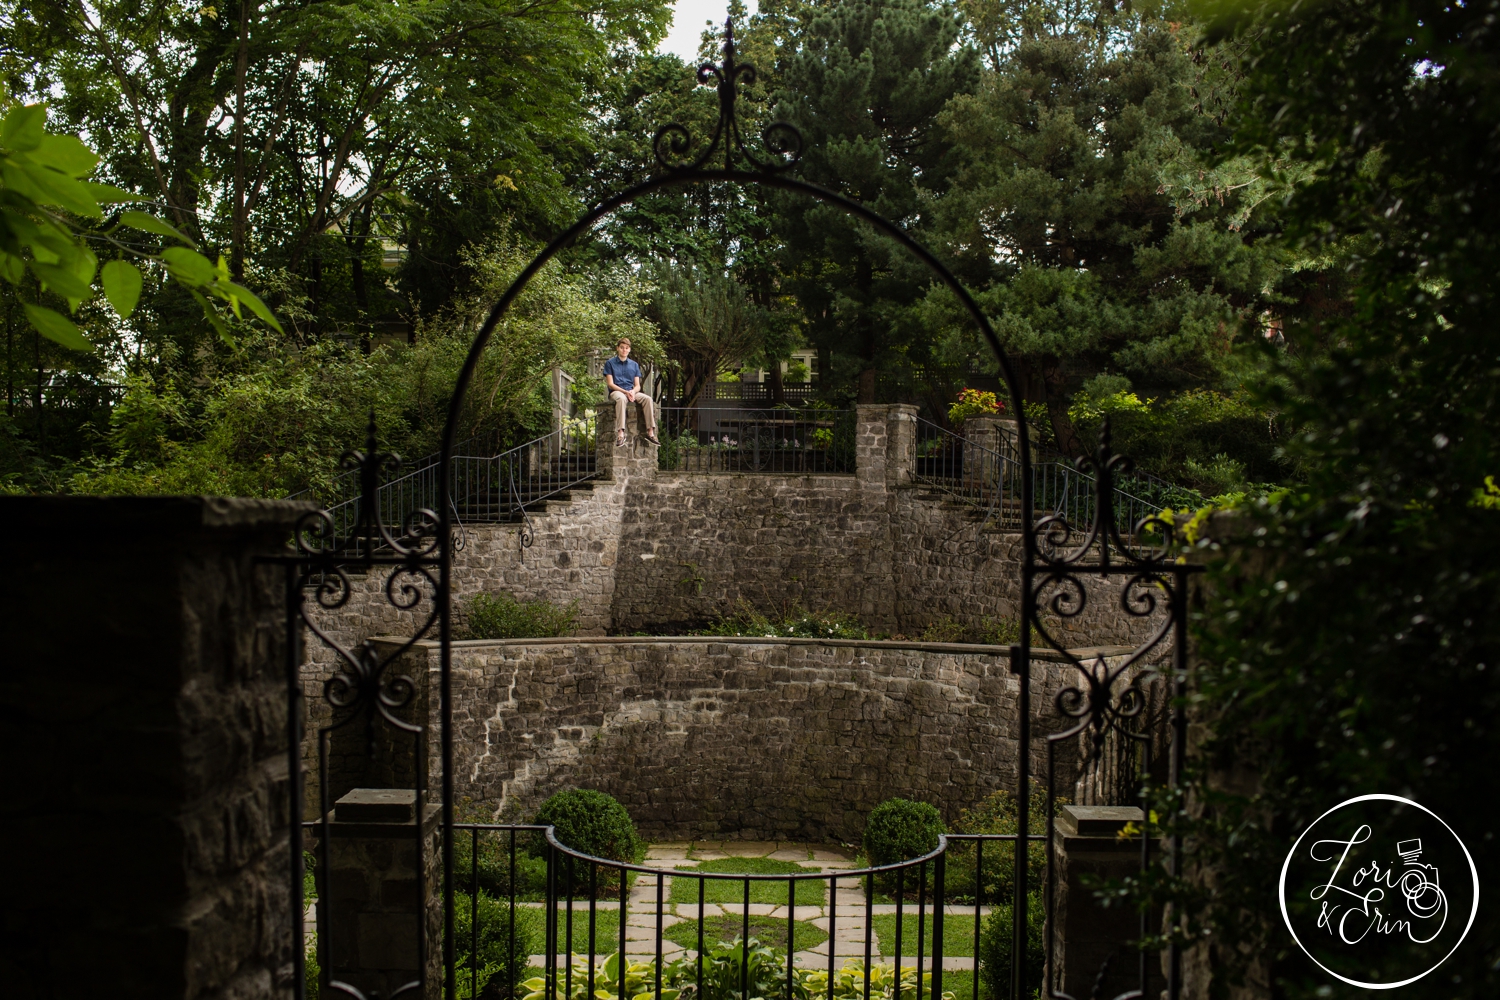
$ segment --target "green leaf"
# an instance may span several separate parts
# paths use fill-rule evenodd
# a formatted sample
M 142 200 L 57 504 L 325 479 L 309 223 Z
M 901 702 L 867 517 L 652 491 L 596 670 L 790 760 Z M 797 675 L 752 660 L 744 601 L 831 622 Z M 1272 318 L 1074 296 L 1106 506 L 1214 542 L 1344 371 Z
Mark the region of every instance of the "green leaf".
M 44 191 L 37 186 L 13 158 L 7 158 L 0 162 L 0 179 L 3 179 L 5 187 L 26 199 L 34 206 L 45 201 L 47 197 Z
M 27 303 L 22 304 L 28 319 L 36 330 L 44 336 L 70 349 L 82 351 L 94 351 L 93 346 L 70 320 L 51 309 Z
M 37 188 L 43 192 L 43 197 L 38 199 L 43 204 L 55 204 L 84 217 L 97 218 L 101 216 L 101 210 L 84 184 L 63 173 L 33 162 L 12 156 L 12 162 L 16 163 Z
M 114 260 L 105 264 L 101 272 L 101 279 L 105 296 L 117 314 L 122 319 L 129 317 L 138 303 L 143 283 L 141 272 L 131 263 L 121 260 Z
M 247 289 L 232 282 L 221 281 L 220 285 L 251 310 L 254 315 L 279 332 L 284 332 L 274 315 L 264 303 L 255 295 Z
M 31 269 L 49 290 L 71 300 L 82 300 L 88 298 L 91 293 L 88 283 L 82 281 L 68 268 L 43 263 L 33 260 L 30 264 Z
M 205 316 L 224 342 L 232 348 L 235 344 L 234 339 L 217 315 L 207 299 L 198 290 L 190 290 L 190 294 L 198 301 L 204 312 Z
M 12 253 L 0 253 L 0 276 L 14 285 L 18 285 L 24 276 L 25 266 L 24 259 Z
M 0 123 L 0 146 L 11 149 L 24 151 L 36 149 L 41 143 L 45 134 L 46 110 L 44 105 L 37 104 L 14 108 Z
M 192 250 L 179 247 L 170 247 L 163 250 L 161 255 L 173 277 L 193 287 L 204 288 L 213 284 L 217 276 L 214 266 L 206 257 Z
M 44 134 L 38 148 L 30 154 L 33 161 L 61 172 L 72 178 L 82 178 L 92 173 L 100 158 L 76 136 Z
M 121 224 L 147 232 L 179 240 L 190 246 L 195 246 L 195 242 L 166 222 L 155 216 L 140 211 L 126 211 L 121 214 L 120 220 Z
M 96 201 L 102 204 L 125 202 L 136 202 L 149 200 L 146 196 L 134 193 L 109 184 L 94 182 L 85 182 L 86 186 Z

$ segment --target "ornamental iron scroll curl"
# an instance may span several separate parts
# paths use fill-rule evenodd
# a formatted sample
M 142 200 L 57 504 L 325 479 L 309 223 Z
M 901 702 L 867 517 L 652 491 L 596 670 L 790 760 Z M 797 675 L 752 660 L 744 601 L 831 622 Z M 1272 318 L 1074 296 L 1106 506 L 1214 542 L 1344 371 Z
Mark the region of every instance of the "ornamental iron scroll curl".
M 396 525 L 389 524 L 379 500 L 382 482 L 401 473 L 401 457 L 380 449 L 372 411 L 363 448 L 344 453 L 340 465 L 356 472 L 360 487 L 357 515 L 345 534 L 328 510 L 314 510 L 297 519 L 288 554 L 278 559 L 286 574 L 288 645 L 289 721 L 292 888 L 295 940 L 301 940 L 303 826 L 319 828 L 319 866 L 328 872 L 333 804 L 330 800 L 330 748 L 335 732 L 362 724 L 365 759 L 377 759 L 382 726 L 410 740 L 416 816 L 426 815 L 426 768 L 416 765 L 426 748 L 426 720 L 401 718 L 415 708 L 417 689 L 412 678 L 391 671 L 393 664 L 433 631 L 448 612 L 444 558 L 455 542 L 455 532 L 433 510 L 422 508 L 401 514 Z M 298 636 L 304 629 L 333 654 L 335 664 L 321 684 L 321 697 L 331 717 L 316 730 L 319 783 L 318 819 L 306 825 L 303 820 L 301 665 Z M 392 648 L 383 648 L 368 639 L 350 647 L 325 626 L 327 614 L 348 607 L 360 586 L 379 595 L 392 610 L 415 617 L 411 634 Z M 330 974 L 325 987 L 331 993 L 366 1000 L 363 990 Z M 381 991 L 391 998 L 420 992 L 426 976 Z M 424 921 L 415 922 L 420 970 L 429 951 Z M 305 961 L 301 947 L 294 949 L 295 983 L 305 982 Z M 324 897 L 324 919 L 332 921 L 331 909 L 346 904 Z M 426 875 L 418 865 L 418 898 L 424 898 Z M 413 824 L 412 837 L 420 838 L 421 824 Z
M 1152 699 L 1148 685 L 1166 684 L 1171 705 L 1168 782 L 1175 786 L 1182 769 L 1185 739 L 1184 680 L 1186 669 L 1186 594 L 1189 576 L 1200 569 L 1179 558 L 1175 522 L 1159 514 L 1147 515 L 1123 533 L 1115 515 L 1115 481 L 1131 469 L 1130 460 L 1114 451 L 1107 417 L 1091 454 L 1076 459 L 1076 468 L 1092 480 L 1092 508 L 1087 526 L 1073 525 L 1062 513 L 1042 517 L 1028 527 L 1028 557 L 1023 566 L 1022 644 L 1018 661 L 1029 664 L 1031 630 L 1062 660 L 1069 677 L 1052 698 L 1063 727 L 1046 735 L 1046 891 L 1043 896 L 1049 922 L 1053 919 L 1056 873 L 1054 846 L 1057 756 L 1064 742 L 1078 738 L 1087 744 L 1086 762 L 1097 768 L 1111 736 L 1140 752 L 1138 776 L 1142 794 L 1151 779 L 1154 735 L 1143 716 Z M 1064 626 L 1077 630 L 1090 604 L 1090 580 L 1119 589 L 1116 602 L 1124 620 L 1149 623 L 1146 635 L 1129 648 L 1083 654 L 1059 640 Z M 1181 962 L 1178 935 L 1172 933 L 1167 948 L 1166 996 L 1181 997 Z M 1048 933 L 1044 944 L 1049 977 L 1042 995 L 1049 1000 L 1073 1000 L 1063 989 L 1054 960 L 1055 939 Z M 1149 995 L 1149 972 L 1144 951 L 1140 953 L 1136 987 L 1119 995 L 1124 998 Z M 1181 841 L 1175 832 L 1168 836 L 1167 868 L 1173 877 L 1180 875 Z M 1138 832 L 1142 872 L 1151 865 L 1153 835 L 1147 830 Z M 1110 963 L 1106 960 L 1092 986 L 1096 996 L 1103 987 Z M 1020 755 L 1021 782 L 1029 781 L 1028 755 Z M 1137 931 L 1143 941 L 1150 931 L 1143 911 Z M 1013 991 L 1020 997 L 1023 981 L 1013 976 Z M 1015 907 L 1023 907 L 1019 878 Z M 1022 719 L 1030 716 L 1023 693 Z M 1013 948 L 1025 947 L 1018 933 Z M 1024 814 L 1018 832 L 1027 833 Z
M 1092 481 L 1092 512 L 1087 526 L 1074 525 L 1065 515 L 1058 513 L 1043 517 L 1034 527 L 1039 560 L 1048 568 L 1063 568 L 1081 564 L 1092 557 L 1096 561 L 1093 570 L 1109 571 L 1116 565 L 1146 568 L 1172 558 L 1178 547 L 1176 522 L 1157 514 L 1150 514 L 1131 525 L 1128 536 L 1121 533 L 1116 513 L 1116 483 L 1134 468 L 1132 459 L 1113 451 L 1110 417 L 1103 418 L 1094 451 L 1075 460 L 1074 467 Z
M 716 84 L 719 101 L 719 112 L 712 136 L 695 155 L 692 151 L 693 139 L 691 132 L 678 122 L 669 122 L 658 129 L 652 140 L 653 155 L 659 167 L 672 174 L 702 170 L 722 150 L 724 170 L 733 171 L 740 159 L 750 170 L 768 173 L 788 171 L 800 160 L 804 146 L 803 136 L 796 127 L 784 121 L 774 121 L 763 128 L 760 139 L 765 155 L 756 154 L 746 143 L 736 110 L 741 85 L 753 85 L 757 78 L 756 67 L 738 60 L 733 32 L 733 21 L 726 20 L 722 64 L 705 63 L 698 68 L 696 77 L 700 85 Z
M 383 521 L 374 486 L 400 462 L 376 447 L 372 418 L 365 448 L 347 457 L 361 472 L 362 509 L 354 532 L 342 539 L 328 515 L 309 515 L 298 527 L 293 553 L 287 557 L 290 626 L 308 627 L 341 661 L 336 678 L 325 685 L 325 698 L 363 708 L 383 721 L 413 703 L 400 679 L 383 680 L 390 663 L 435 629 L 438 637 L 442 872 L 453 873 L 454 813 L 451 580 L 458 512 L 453 499 L 453 455 L 465 399 L 484 350 L 506 312 L 546 263 L 621 208 L 650 193 L 700 184 L 761 185 L 808 196 L 862 220 L 920 260 L 956 298 L 996 357 L 1015 413 L 1023 531 L 1021 637 L 1012 651 L 1012 667 L 1020 676 L 1018 707 L 1020 746 L 1031 746 L 1030 681 L 1033 626 L 1044 641 L 1051 638 L 1038 599 L 1045 586 L 1055 619 L 1082 625 L 1092 576 L 1126 575 L 1139 578 L 1120 595 L 1128 615 L 1148 619 L 1166 602 L 1173 622 L 1119 663 L 1065 654 L 1078 678 L 1056 703 L 1074 736 L 1089 728 L 1128 731 L 1143 701 L 1121 677 L 1169 639 L 1183 614 L 1186 569 L 1167 560 L 1171 530 L 1160 531 L 1161 546 L 1142 546 L 1150 517 L 1124 536 L 1114 522 L 1111 480 L 1129 464 L 1111 453 L 1106 431 L 1099 448 L 1083 466 L 1094 471 L 1095 507 L 1088 529 L 1078 532 L 1059 515 L 1033 523 L 1036 494 L 1027 421 L 1015 371 L 985 313 L 948 268 L 906 231 L 863 204 L 794 176 L 805 140 L 790 123 L 776 122 L 762 130 L 758 146 L 748 139 L 736 111 L 741 88 L 756 81 L 755 68 L 738 60 L 731 22 L 726 27 L 722 62 L 699 67 L 699 83 L 716 86 L 719 105 L 713 132 L 700 145 L 681 123 L 663 124 L 651 141 L 657 170 L 649 179 L 603 200 L 557 236 L 523 268 L 478 330 L 453 389 L 439 455 L 437 512 L 421 510 L 393 529 Z M 382 591 L 389 604 L 420 619 L 410 638 L 383 656 L 368 643 L 346 649 L 314 621 L 317 610 L 338 610 L 349 603 L 361 568 L 366 576 L 386 572 Z M 1028 893 L 1037 883 L 1028 858 L 1031 754 L 1018 755 L 1012 955 L 1026 949 Z M 443 961 L 446 996 L 457 996 L 453 877 L 443 878 Z M 300 941 L 301 825 L 293 823 L 292 903 Z M 1012 964 L 1012 997 L 1030 997 L 1037 984 L 1026 982 L 1025 962 Z M 1051 752 L 1060 742 L 1049 737 L 1048 847 L 1051 851 Z M 1173 642 L 1174 678 L 1182 673 L 1182 643 Z M 300 776 L 299 736 L 293 737 L 290 762 Z M 1180 997 L 1180 977 L 1172 973 L 1169 1000 Z M 295 949 L 296 982 L 303 978 L 301 949 Z M 426 769 L 417 769 L 419 809 Z M 1059 998 L 1055 983 L 1048 981 L 1043 997 Z M 357 997 L 355 988 L 335 982 L 331 987 Z M 1052 865 L 1048 864 L 1047 908 L 1050 914 Z M 295 688 L 297 663 L 287 669 Z M 300 787 L 291 800 L 300 813 Z M 521 546 L 529 544 L 528 518 Z M 422 984 L 399 986 L 398 994 Z M 1163 598 L 1161 580 L 1171 585 Z

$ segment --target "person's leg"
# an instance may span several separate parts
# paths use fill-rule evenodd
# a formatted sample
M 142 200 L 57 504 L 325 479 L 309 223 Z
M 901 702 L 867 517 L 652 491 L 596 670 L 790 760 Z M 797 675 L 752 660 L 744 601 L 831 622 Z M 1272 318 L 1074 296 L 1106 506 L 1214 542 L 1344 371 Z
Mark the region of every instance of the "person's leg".
M 647 436 L 654 441 L 656 437 L 656 422 L 654 408 L 654 402 L 649 395 L 642 394 L 637 398 L 641 406 L 645 422 Z
M 617 446 L 625 444 L 626 432 L 627 397 L 624 393 L 614 389 L 610 394 L 610 399 L 614 402 L 615 414 L 616 440 Z

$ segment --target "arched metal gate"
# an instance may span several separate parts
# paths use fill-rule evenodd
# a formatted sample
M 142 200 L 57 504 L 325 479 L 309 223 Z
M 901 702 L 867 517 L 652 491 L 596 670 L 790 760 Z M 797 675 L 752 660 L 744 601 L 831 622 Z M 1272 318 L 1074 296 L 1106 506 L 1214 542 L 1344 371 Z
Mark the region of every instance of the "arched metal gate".
M 1107 423 L 1095 453 L 1077 464 L 1094 482 L 1087 523 L 1072 524 L 1063 513 L 1039 514 L 1032 445 L 1014 371 L 987 317 L 948 268 L 903 230 L 860 203 L 790 176 L 804 145 L 797 129 L 780 121 L 765 128 L 757 150 L 744 137 L 735 111 L 739 87 L 754 80 L 755 68 L 738 61 L 729 23 L 721 63 L 700 66 L 698 82 L 716 85 L 720 104 L 716 129 L 697 151 L 686 127 L 667 123 L 653 137 L 658 175 L 605 200 L 539 252 L 495 305 L 475 338 L 456 386 L 442 440 L 438 508 L 410 511 L 396 524 L 385 524 L 377 494 L 383 478 L 399 469 L 400 459 L 379 450 L 373 416 L 364 450 L 347 453 L 344 465 L 358 474 L 362 501 L 354 526 L 341 533 L 325 510 L 303 518 L 284 564 L 289 642 L 292 898 L 298 936 L 303 935 L 305 831 L 318 840 L 317 887 L 323 907 L 340 905 L 327 880 L 337 760 L 386 746 L 388 799 L 358 804 L 374 817 L 383 808 L 407 815 L 413 848 L 426 836 L 441 845 L 440 869 L 410 871 L 419 899 L 440 879 L 443 898 L 441 927 L 419 919 L 412 926 L 417 973 L 384 993 L 391 996 L 464 996 L 455 961 L 455 847 L 470 837 L 469 857 L 477 867 L 480 830 L 508 832 L 513 872 L 519 828 L 456 823 L 453 775 L 451 672 L 453 554 L 457 540 L 451 484 L 454 445 L 463 399 L 496 325 L 540 268 L 607 216 L 652 191 L 711 183 L 767 186 L 803 194 L 857 216 L 904 247 L 955 295 L 995 353 L 1019 428 L 1015 468 L 1023 534 L 1021 629 L 1010 663 L 1019 680 L 1018 831 L 1001 839 L 1014 854 L 1010 999 L 1064 998 L 1053 973 L 1055 934 L 1045 934 L 1047 982 L 1027 981 L 1028 900 L 1038 886 L 1049 918 L 1057 892 L 1054 833 L 1058 750 L 1076 740 L 1088 759 L 1123 751 L 1143 781 L 1153 772 L 1153 734 L 1137 725 L 1148 703 L 1147 682 L 1165 683 L 1170 716 L 1165 784 L 1176 789 L 1183 765 L 1186 596 L 1191 567 L 1176 556 L 1172 523 L 1153 516 L 1133 524 L 1117 524 L 1114 480 L 1129 469 L 1127 460 L 1111 451 Z M 625 988 L 621 968 L 595 967 L 600 877 L 626 885 L 626 870 L 654 871 L 577 854 L 543 831 L 547 841 L 546 946 L 541 996 L 573 997 L 575 975 L 592 998 L 598 977 L 616 974 L 615 995 Z M 897 965 L 901 963 L 900 909 L 912 885 L 919 882 L 916 983 L 872 984 L 868 931 L 861 993 L 917 1000 L 942 996 L 945 851 L 964 838 L 949 836 L 931 855 L 888 868 L 831 876 L 829 921 L 838 921 L 837 884 L 863 885 L 868 909 L 880 880 L 897 879 Z M 1148 638 L 1123 656 L 1079 658 L 1048 630 L 1083 615 L 1103 581 L 1126 614 L 1154 622 Z M 404 645 L 381 649 L 367 641 L 346 644 L 321 621 L 347 605 L 359 580 L 379 585 L 392 609 L 415 612 L 419 625 Z M 320 692 L 329 719 L 317 729 L 318 819 L 304 823 L 301 650 L 304 629 L 336 662 Z M 1032 775 L 1032 650 L 1038 639 L 1061 654 L 1076 676 L 1056 696 L 1056 708 L 1072 724 L 1047 735 L 1042 780 Z M 417 643 L 435 637 L 439 645 L 440 787 L 428 789 L 427 720 L 415 709 L 413 684 L 388 668 Z M 770 880 L 786 886 L 792 911 L 797 901 L 797 876 L 697 876 L 700 923 L 695 989 L 705 991 L 701 918 L 705 882 L 728 880 L 744 887 L 745 937 L 749 937 L 751 885 Z M 1165 936 L 1164 993 L 1173 1000 L 1181 993 L 1178 948 L 1169 915 L 1140 912 L 1136 937 Z M 1153 817 L 1139 836 L 1141 870 L 1163 863 L 1171 875 L 1179 874 L 1181 845 L 1173 835 L 1163 842 Z M 566 960 L 575 946 L 574 895 L 588 898 L 585 965 Z M 1155 955 L 1139 951 L 1137 984 L 1113 1000 L 1145 998 Z M 822 993 L 795 976 L 788 938 L 784 991 L 788 1000 Z M 324 974 L 323 990 L 356 998 L 376 995 Z M 749 956 L 740 956 L 740 1000 L 752 994 Z M 1047 861 L 1040 873 L 1028 861 L 1030 842 L 1044 843 Z M 1033 796 L 1043 796 L 1044 831 L 1030 830 Z M 301 997 L 307 974 L 299 948 L 293 983 Z M 921 971 L 931 916 L 931 980 Z M 833 950 L 830 945 L 826 996 L 835 998 Z M 661 995 L 661 961 L 644 993 Z M 978 992 L 978 906 L 976 902 L 974 990 Z M 623 956 L 625 899 L 616 910 Z

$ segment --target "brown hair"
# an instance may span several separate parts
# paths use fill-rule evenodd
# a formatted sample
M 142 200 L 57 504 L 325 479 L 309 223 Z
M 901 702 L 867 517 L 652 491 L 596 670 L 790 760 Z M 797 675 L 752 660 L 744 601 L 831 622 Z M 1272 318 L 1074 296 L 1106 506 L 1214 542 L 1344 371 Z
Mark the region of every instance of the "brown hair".
M 622 337 L 616 342 L 615 346 L 616 348 L 622 344 L 629 346 L 631 345 L 631 341 L 627 338 Z

